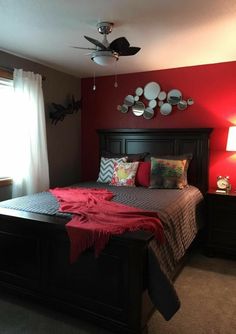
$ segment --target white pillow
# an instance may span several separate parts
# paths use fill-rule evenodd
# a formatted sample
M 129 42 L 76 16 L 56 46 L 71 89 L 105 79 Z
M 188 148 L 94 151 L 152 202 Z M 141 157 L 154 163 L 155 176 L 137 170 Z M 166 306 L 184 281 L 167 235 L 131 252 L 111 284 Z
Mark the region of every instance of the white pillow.
M 128 158 L 129 157 L 115 158 L 107 158 L 101 157 L 100 166 L 99 176 L 98 177 L 97 182 L 106 183 L 110 183 L 113 175 L 114 169 L 114 162 L 126 162 Z

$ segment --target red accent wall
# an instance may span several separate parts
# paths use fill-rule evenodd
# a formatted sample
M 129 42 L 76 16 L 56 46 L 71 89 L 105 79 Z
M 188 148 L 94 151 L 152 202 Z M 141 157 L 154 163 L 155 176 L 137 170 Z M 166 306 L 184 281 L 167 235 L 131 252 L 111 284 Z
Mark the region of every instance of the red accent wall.
M 114 76 L 100 77 L 96 79 L 96 91 L 93 91 L 93 78 L 82 78 L 82 179 L 87 180 L 96 179 L 99 171 L 98 146 L 98 137 L 95 129 L 104 128 L 186 128 L 210 127 L 214 129 L 210 139 L 210 157 L 209 186 L 214 188 L 217 175 L 229 175 L 233 188 L 236 188 L 236 155 L 225 151 L 228 127 L 236 123 L 236 62 L 229 62 L 216 64 L 195 66 L 138 73 L 118 75 L 118 88 L 114 87 Z M 195 103 L 184 111 L 180 111 L 175 107 L 170 115 L 166 116 L 161 115 L 156 107 L 156 116 L 150 120 L 146 120 L 142 117 L 135 117 L 130 110 L 127 114 L 123 114 L 117 110 L 117 105 L 123 104 L 124 97 L 130 94 L 134 96 L 136 87 L 144 87 L 149 81 L 154 81 L 159 83 L 162 90 L 167 91 L 174 88 L 179 89 L 186 99 L 190 97 L 194 99 Z

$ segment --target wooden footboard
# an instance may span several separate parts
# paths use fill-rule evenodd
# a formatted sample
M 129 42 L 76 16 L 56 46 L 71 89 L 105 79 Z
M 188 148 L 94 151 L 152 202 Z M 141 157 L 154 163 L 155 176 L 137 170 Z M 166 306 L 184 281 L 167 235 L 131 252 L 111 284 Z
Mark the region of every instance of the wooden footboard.
M 21 294 L 31 296 L 45 302 L 53 307 L 95 322 L 102 326 L 121 333 L 133 333 L 137 334 L 145 332 L 147 322 L 153 310 L 153 306 L 150 301 L 145 288 L 145 278 L 147 262 L 147 245 L 152 237 L 150 233 L 141 232 L 129 233 L 112 238 L 108 245 L 98 258 L 95 258 L 92 250 L 85 251 L 75 264 L 69 264 L 69 240 L 64 227 L 65 219 L 53 218 L 36 214 L 31 214 L 13 210 L 0 209 L 0 286 Z

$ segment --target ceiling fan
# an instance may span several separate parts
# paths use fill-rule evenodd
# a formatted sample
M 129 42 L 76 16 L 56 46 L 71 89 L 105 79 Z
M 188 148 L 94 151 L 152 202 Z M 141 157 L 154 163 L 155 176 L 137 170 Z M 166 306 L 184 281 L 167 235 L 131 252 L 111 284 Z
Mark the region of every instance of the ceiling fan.
M 131 56 L 136 54 L 142 48 L 138 47 L 129 46 L 131 45 L 125 37 L 120 37 L 114 40 L 110 43 L 108 42 L 107 35 L 111 33 L 114 24 L 110 22 L 101 22 L 97 24 L 98 32 L 104 36 L 102 42 L 88 36 L 84 36 L 86 40 L 92 43 L 96 47 L 90 48 L 75 46 L 73 48 L 79 49 L 92 50 L 90 58 L 96 63 L 103 66 L 109 65 L 114 63 L 118 60 L 120 56 Z

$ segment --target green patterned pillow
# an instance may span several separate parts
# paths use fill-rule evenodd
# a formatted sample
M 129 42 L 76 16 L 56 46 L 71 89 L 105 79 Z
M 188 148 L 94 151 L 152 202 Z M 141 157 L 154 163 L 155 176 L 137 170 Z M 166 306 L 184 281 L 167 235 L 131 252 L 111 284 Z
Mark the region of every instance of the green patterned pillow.
M 187 174 L 188 160 L 186 159 L 177 160 L 157 158 L 151 157 L 151 171 L 150 184 L 150 188 L 168 188 L 172 189 L 175 188 L 180 189 L 184 188 L 187 184 Z

